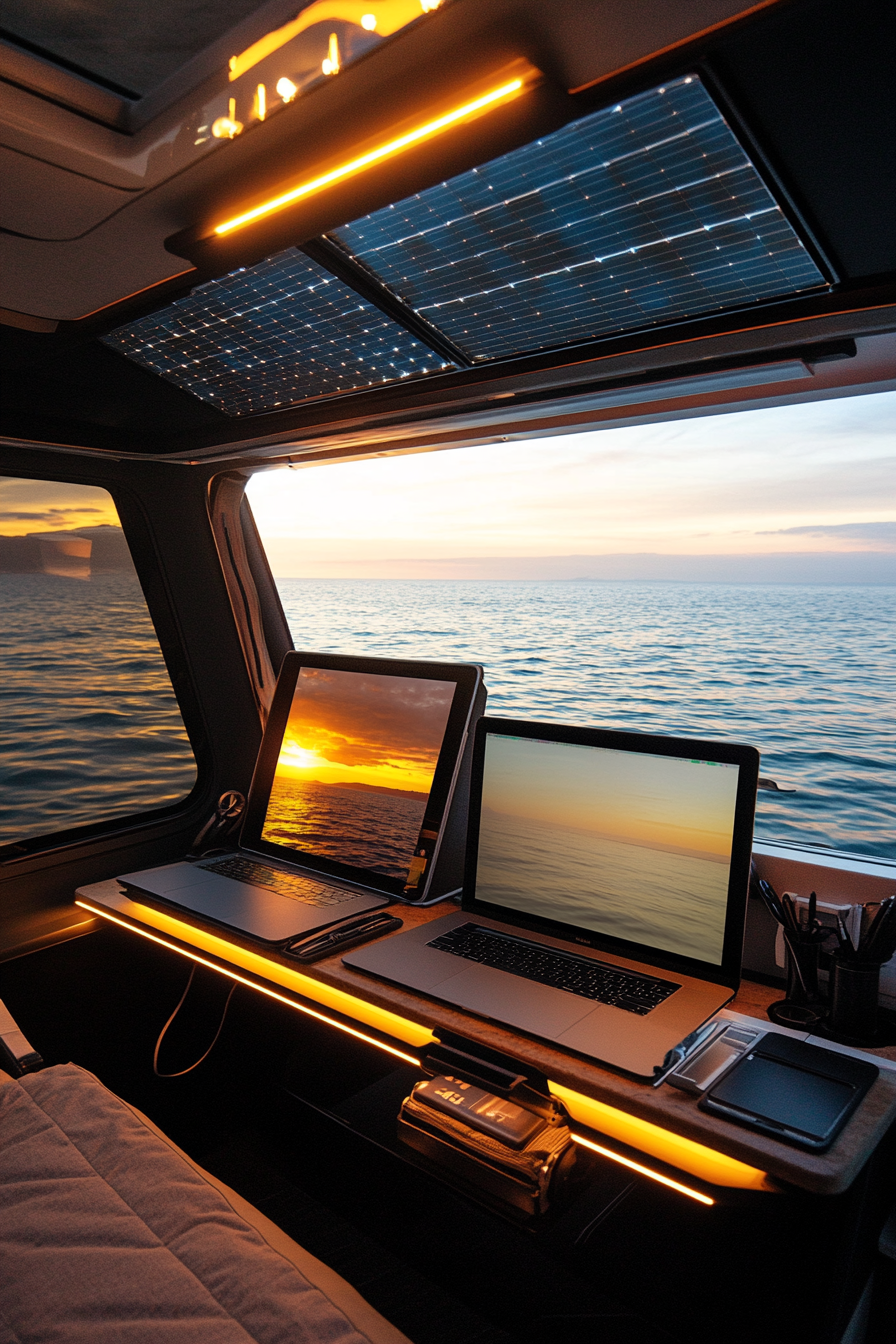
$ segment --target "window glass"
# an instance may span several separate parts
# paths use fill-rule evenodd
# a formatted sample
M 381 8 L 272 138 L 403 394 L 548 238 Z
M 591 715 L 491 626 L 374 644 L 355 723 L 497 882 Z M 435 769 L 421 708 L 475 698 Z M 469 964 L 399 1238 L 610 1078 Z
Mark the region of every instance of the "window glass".
M 0 600 L 2 604 L 2 643 L 0 647 L 0 741 L 0 845 L 175 803 L 189 792 L 197 778 L 194 759 L 158 643 L 111 496 L 103 489 L 57 482 L 0 478 Z
M 896 525 L 891 488 L 895 394 L 887 393 L 446 452 L 257 474 L 248 491 L 298 649 L 478 661 L 485 665 L 489 712 L 750 742 L 762 751 L 762 775 L 780 786 L 759 792 L 758 836 L 895 858 L 890 775 L 895 742 L 892 674 Z

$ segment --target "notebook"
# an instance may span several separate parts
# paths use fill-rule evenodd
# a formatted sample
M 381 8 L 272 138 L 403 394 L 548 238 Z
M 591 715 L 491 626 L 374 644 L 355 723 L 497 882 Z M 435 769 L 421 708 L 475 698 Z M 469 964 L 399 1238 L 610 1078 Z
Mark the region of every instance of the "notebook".
M 669 1050 L 731 999 L 739 986 L 759 756 L 750 746 L 483 717 L 477 726 L 472 769 L 467 863 L 460 911 L 349 953 L 343 962 L 641 1077 L 651 1077 Z
M 239 845 L 229 852 L 125 874 L 117 879 L 130 891 L 269 943 L 278 943 L 403 898 L 422 901 L 429 895 L 475 705 L 481 706 L 481 668 L 474 665 L 432 663 L 291 652 L 284 658 L 249 793 Z

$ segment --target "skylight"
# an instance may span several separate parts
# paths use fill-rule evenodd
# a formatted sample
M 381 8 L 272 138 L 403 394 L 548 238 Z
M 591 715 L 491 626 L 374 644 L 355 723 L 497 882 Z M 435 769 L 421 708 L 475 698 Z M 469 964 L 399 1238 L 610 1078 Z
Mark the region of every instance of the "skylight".
M 700 81 L 692 74 L 587 116 L 538 141 L 337 230 L 336 238 L 389 288 L 475 358 L 495 358 L 741 306 L 816 287 L 826 282 Z
M 155 0 L 152 5 L 125 3 L 120 0 L 93 0 L 88 4 L 74 4 L 69 0 L 3 0 L 3 27 L 13 39 L 19 38 L 111 85 L 137 95 L 149 92 L 234 24 L 259 8 L 260 0 L 217 0 L 213 3 L 185 4 L 180 0 Z
M 232 416 L 268 411 L 314 396 L 366 388 L 450 367 L 406 331 L 302 253 L 292 248 L 253 266 L 205 284 L 166 308 L 105 336 L 104 343 Z

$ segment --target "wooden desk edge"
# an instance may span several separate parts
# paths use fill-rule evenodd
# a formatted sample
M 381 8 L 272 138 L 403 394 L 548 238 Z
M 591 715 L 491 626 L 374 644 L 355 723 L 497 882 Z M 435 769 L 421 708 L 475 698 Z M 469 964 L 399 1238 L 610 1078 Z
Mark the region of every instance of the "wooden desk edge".
M 667 1086 L 655 1089 L 534 1038 L 522 1035 L 489 1020 L 472 1017 L 435 1000 L 343 966 L 339 954 L 305 967 L 254 945 L 255 954 L 276 968 L 285 969 L 398 1018 L 416 1030 L 418 1044 L 409 1048 L 419 1054 L 421 1040 L 442 1028 L 536 1066 L 553 1082 L 765 1172 L 776 1179 L 813 1193 L 833 1195 L 848 1189 L 896 1117 L 896 1075 L 883 1071 L 831 1150 L 820 1155 L 794 1148 L 700 1111 L 694 1098 Z M 133 925 L 159 929 L 138 915 L 141 907 L 124 895 L 115 880 L 80 887 L 77 896 Z M 195 919 L 178 919 L 174 910 L 170 915 L 187 934 L 192 930 L 204 937 L 210 935 L 237 954 L 253 946 L 228 939 L 227 931 Z M 445 907 L 396 906 L 391 909 L 409 928 L 438 918 L 447 912 Z M 756 1018 L 756 991 L 762 987 L 752 985 L 748 1004 L 735 999 L 729 1007 Z M 190 948 L 190 937 L 171 935 L 170 929 L 165 936 Z M 287 987 L 287 991 L 301 998 L 301 991 Z M 777 995 L 768 990 L 769 1002 Z M 282 981 L 270 981 L 283 989 Z

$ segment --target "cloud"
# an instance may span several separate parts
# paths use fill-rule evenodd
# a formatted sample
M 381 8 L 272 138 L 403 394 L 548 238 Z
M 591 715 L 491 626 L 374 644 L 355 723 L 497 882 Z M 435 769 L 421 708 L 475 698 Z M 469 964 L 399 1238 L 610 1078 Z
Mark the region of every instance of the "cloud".
M 432 769 L 437 758 L 454 691 L 454 685 L 415 678 L 407 678 L 305 668 L 300 676 L 286 735 L 335 764 L 351 767 L 383 767 L 398 761 Z
M 756 533 L 761 536 L 788 535 L 800 535 L 874 541 L 888 543 L 896 547 L 896 521 L 876 521 L 839 524 L 811 524 Z
M 70 517 L 72 513 L 85 514 L 103 514 L 105 510 L 89 507 L 74 506 L 70 508 L 52 508 L 42 512 L 24 511 L 0 511 L 0 521 L 14 522 L 23 521 L 31 521 L 49 523 L 57 523 Z
M 51 529 L 73 529 L 83 525 L 104 521 L 116 526 L 119 521 L 112 497 L 104 488 L 57 481 L 44 481 L 24 478 L 0 477 L 0 534 L 7 536 L 24 535 L 31 531 Z
M 654 552 L 695 553 L 754 552 L 799 548 L 792 527 L 829 528 L 878 520 L 892 481 L 894 392 L 659 423 L 609 428 L 524 442 L 503 443 L 255 475 L 248 493 L 276 575 L 314 574 L 319 563 L 392 559 Z M 890 544 L 864 533 L 823 531 L 815 544 L 830 550 L 882 548 Z

